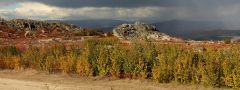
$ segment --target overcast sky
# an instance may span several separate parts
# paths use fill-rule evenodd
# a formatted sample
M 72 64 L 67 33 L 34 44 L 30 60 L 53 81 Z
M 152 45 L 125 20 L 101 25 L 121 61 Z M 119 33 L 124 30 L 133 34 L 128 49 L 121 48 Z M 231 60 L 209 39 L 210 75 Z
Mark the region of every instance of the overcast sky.
M 29 18 L 33 19 L 50 20 L 48 19 L 55 20 L 74 20 L 97 19 L 107 19 L 128 20 L 155 20 L 159 21 L 172 20 L 186 20 L 217 21 L 221 21 L 232 25 L 235 24 L 237 25 L 240 24 L 240 0 L 0 0 L 0 16 L 11 19 L 14 18 Z

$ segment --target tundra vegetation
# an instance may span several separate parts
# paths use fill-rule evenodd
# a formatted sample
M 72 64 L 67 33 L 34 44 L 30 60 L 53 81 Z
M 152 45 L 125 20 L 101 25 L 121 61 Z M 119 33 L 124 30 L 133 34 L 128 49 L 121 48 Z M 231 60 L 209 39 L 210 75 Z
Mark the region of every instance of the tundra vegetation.
M 62 44 L 56 44 L 46 47 L 36 47 L 30 44 L 28 49 L 24 50 L 15 47 L 14 45 L 10 46 L 0 47 L 0 69 L 13 69 L 17 70 L 24 69 L 29 69 L 29 68 L 51 73 L 55 73 L 59 72 L 71 74 L 76 74 L 82 77 L 95 77 L 117 79 L 127 78 L 134 79 L 152 80 L 156 81 L 160 83 L 172 83 L 174 82 L 182 84 L 197 84 L 216 87 L 221 87 L 240 88 L 240 46 L 232 45 L 228 48 L 219 48 L 207 47 L 200 51 L 193 48 L 187 49 L 183 47 L 176 44 L 159 44 L 148 41 L 134 42 L 130 44 L 125 44 L 116 39 L 89 39 L 84 42 L 85 46 L 84 48 L 77 45 L 65 46 Z

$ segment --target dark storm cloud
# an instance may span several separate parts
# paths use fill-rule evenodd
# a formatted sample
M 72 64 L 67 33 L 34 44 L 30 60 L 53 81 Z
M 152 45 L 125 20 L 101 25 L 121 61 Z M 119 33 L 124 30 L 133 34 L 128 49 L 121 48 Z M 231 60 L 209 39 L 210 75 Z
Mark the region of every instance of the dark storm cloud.
M 19 13 L 24 17 L 26 17 L 25 13 L 30 14 L 34 14 L 30 16 L 36 16 L 43 15 L 47 17 L 50 16 L 62 16 L 62 19 L 103 19 L 114 19 L 127 20 L 132 19 L 136 20 L 140 19 L 149 20 L 155 20 L 159 21 L 166 20 L 199 20 L 218 21 L 222 21 L 232 25 L 237 24 L 234 26 L 239 26 L 240 20 L 239 16 L 240 14 L 240 0 L 0 0 L 0 15 L 7 17 L 13 15 L 14 13 L 16 17 L 21 17 Z M 5 5 L 10 5 L 6 8 L 14 8 L 16 9 L 6 9 Z M 22 3 L 27 1 L 28 6 Z M 43 14 L 37 14 L 34 12 L 40 12 Z M 48 10 L 42 10 L 46 8 Z M 42 11 L 47 11 L 45 13 Z M 18 13 L 15 12 L 18 11 Z
M 208 7 L 215 7 L 216 5 L 218 6 L 219 4 L 228 5 L 239 3 L 240 3 L 240 0 L 29 0 L 27 1 L 32 1 L 39 2 L 54 6 L 63 7 L 73 8 L 84 7 L 124 7 L 128 8 L 139 7 L 150 6 L 167 7 L 196 7 L 196 5 L 200 5 Z
M 124 7 L 128 8 L 143 7 L 149 6 L 164 7 L 191 7 L 196 8 L 196 6 L 201 5 L 199 6 L 209 7 L 226 6 L 226 5 L 239 4 L 240 2 L 240 0 L 0 0 L 0 5 L 6 5 L 21 2 L 27 2 L 31 1 L 34 2 L 38 2 L 53 6 L 64 7 L 70 8 L 89 7 Z
M 64 7 L 74 8 L 79 7 L 128 7 L 128 8 L 132 7 L 136 7 L 151 6 L 174 6 L 178 4 L 174 2 L 177 0 L 31 0 L 33 1 L 40 2 L 51 5 L 55 6 Z
M 46 4 L 52 6 L 54 6 L 66 8 L 72 8 L 91 7 L 111 7 L 116 8 L 114 7 L 127 8 L 146 7 L 184 7 L 194 9 L 199 9 L 203 8 L 206 12 L 209 11 L 209 9 L 205 9 L 206 8 L 210 8 L 210 9 L 211 10 L 215 8 L 228 6 L 231 5 L 240 4 L 240 0 L 0 0 L 0 5 L 7 5 L 22 2 L 38 2 Z

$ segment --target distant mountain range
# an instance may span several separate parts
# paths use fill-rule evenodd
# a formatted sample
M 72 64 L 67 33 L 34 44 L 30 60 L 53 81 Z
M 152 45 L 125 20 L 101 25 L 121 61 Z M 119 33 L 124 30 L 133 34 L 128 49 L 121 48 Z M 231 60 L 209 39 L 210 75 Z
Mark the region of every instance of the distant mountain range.
M 240 36 L 240 29 L 238 30 L 231 30 L 227 28 L 225 28 L 223 23 L 219 22 L 203 21 L 188 21 L 176 20 L 172 20 L 170 21 L 154 22 L 150 23 L 157 27 L 157 29 L 161 32 L 168 34 L 175 37 L 178 37 L 186 39 L 201 40 L 220 40 L 224 38 L 224 36 Z M 88 28 L 99 28 L 105 31 L 106 32 L 111 32 L 113 28 L 124 23 L 133 23 L 133 21 L 129 21 L 113 20 L 68 20 L 64 21 L 61 21 L 67 23 L 74 24 L 81 27 Z

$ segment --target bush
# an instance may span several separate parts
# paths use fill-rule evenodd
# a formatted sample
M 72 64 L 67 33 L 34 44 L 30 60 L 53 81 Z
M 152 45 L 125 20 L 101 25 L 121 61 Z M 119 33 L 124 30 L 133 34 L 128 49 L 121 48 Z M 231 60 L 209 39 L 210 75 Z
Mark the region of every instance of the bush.
M 15 46 L 1 47 L 0 50 L 0 69 L 18 69 L 23 68 L 25 69 L 30 68 L 39 70 L 51 73 L 59 72 L 75 74 L 75 73 L 80 76 L 93 76 L 108 77 L 116 79 L 121 78 L 146 79 L 149 79 L 157 81 L 161 83 L 168 83 L 175 82 L 183 84 L 201 84 L 209 86 L 219 87 L 223 87 L 240 88 L 240 66 L 239 62 L 240 58 L 240 47 L 237 45 L 230 45 L 230 48 L 220 48 L 208 47 L 201 51 L 196 51 L 195 48 L 186 49 L 185 47 L 180 46 L 176 44 L 158 44 L 151 42 L 146 41 L 141 41 L 133 43 L 129 45 L 122 43 L 115 39 L 89 39 L 84 42 L 85 47 L 80 49 L 77 45 L 67 48 L 61 44 L 53 45 L 43 48 L 31 46 L 25 51 L 19 51 Z
M 224 40 L 225 45 L 226 44 L 230 44 L 232 41 L 231 42 L 231 37 L 225 37 Z
M 76 71 L 79 76 L 92 76 L 93 72 L 92 71 L 92 66 L 89 62 L 89 51 L 85 50 L 86 51 L 83 51 L 81 55 L 80 54 L 80 58 L 79 56 L 78 59 L 76 63 Z
M 74 34 L 76 36 L 101 36 L 103 33 L 104 32 L 98 29 L 94 29 L 92 30 L 88 29 L 84 29 L 84 30 L 75 31 Z

